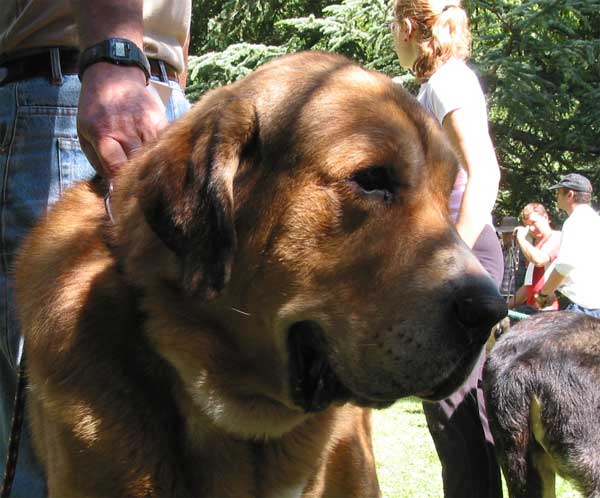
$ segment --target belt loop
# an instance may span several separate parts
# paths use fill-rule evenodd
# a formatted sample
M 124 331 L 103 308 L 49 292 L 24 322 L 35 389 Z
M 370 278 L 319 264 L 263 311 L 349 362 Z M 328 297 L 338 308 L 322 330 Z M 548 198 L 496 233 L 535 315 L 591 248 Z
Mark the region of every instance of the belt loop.
M 163 60 L 157 60 L 158 63 L 160 71 L 161 81 L 164 83 L 169 83 L 168 73 L 167 72 L 165 64 Z
M 62 85 L 64 81 L 61 67 L 60 56 L 60 49 L 55 47 L 50 49 L 51 75 L 51 83 L 54 85 Z

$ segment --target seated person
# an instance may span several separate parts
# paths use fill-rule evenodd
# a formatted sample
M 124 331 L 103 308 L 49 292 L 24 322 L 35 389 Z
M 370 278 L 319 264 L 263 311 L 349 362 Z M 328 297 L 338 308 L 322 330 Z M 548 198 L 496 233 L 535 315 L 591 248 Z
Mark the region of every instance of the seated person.
M 525 276 L 524 283 L 517 291 L 513 300 L 509 301 L 509 308 L 521 307 L 520 310 L 527 312 L 528 308 L 534 312 L 540 310 L 534 296 L 543 286 L 546 280 L 546 276 L 552 271 L 553 265 L 559 250 L 561 237 L 560 232 L 551 229 L 549 216 L 543 205 L 538 203 L 530 203 L 525 206 L 520 215 L 521 220 L 524 226 L 520 226 L 515 229 L 517 241 L 522 252 L 529 264 Z M 556 301 L 543 310 L 558 310 L 558 302 Z

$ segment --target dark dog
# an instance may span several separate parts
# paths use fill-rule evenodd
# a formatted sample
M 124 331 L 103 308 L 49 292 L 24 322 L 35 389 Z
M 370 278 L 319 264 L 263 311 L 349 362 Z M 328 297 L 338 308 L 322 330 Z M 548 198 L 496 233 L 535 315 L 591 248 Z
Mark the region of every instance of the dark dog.
M 554 497 L 555 473 L 571 481 L 588 497 L 600 497 L 600 320 L 583 314 L 568 312 L 546 312 L 520 322 L 498 340 L 490 355 L 484 371 L 485 388 L 490 425 L 495 439 L 500 462 L 506 478 L 511 497 Z
M 455 231 L 447 211 L 447 199 L 456 174 L 457 160 L 439 125 L 408 94 L 385 77 L 334 54 L 304 53 L 273 61 L 240 82 L 210 92 L 193 109 L 122 169 L 114 181 L 111 221 L 105 213 L 101 183 L 82 184 L 66 194 L 26 242 L 18 264 L 18 294 L 31 382 L 29 404 L 35 448 L 47 472 L 50 494 L 57 496 L 331 497 L 368 498 L 379 495 L 370 438 L 369 407 L 388 406 L 400 397 L 417 394 L 430 400 L 446 396 L 462 382 L 487 339 L 491 326 L 507 312 L 497 289 Z

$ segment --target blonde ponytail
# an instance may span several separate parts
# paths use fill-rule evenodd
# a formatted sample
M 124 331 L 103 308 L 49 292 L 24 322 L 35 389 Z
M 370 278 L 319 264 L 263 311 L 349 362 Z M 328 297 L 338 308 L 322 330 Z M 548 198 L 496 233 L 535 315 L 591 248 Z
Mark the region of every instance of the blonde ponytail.
M 471 36 L 467 14 L 461 6 L 460 0 L 396 0 L 394 10 L 395 17 L 398 22 L 406 18 L 412 23 L 413 27 L 418 29 L 419 37 L 417 43 L 419 50 L 419 55 L 413 66 L 413 70 L 420 81 L 425 81 L 444 63 L 452 57 L 465 60 L 470 56 Z

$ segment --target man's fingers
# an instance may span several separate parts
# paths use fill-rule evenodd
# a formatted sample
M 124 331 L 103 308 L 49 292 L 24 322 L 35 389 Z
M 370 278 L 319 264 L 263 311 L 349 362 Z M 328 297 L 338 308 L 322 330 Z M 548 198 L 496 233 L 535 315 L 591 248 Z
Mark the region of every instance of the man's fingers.
M 131 157 L 133 153 L 141 147 L 146 140 L 144 140 L 143 136 L 137 136 L 133 136 L 127 137 L 120 142 L 119 142 L 125 154 L 127 159 Z
M 152 113 L 152 115 L 148 117 L 147 121 L 143 121 L 143 126 L 140 127 L 139 134 L 143 143 L 154 142 L 160 133 L 169 123 L 164 113 Z
M 95 170 L 103 177 L 107 178 L 108 176 L 104 170 L 102 163 L 95 150 L 91 143 L 81 136 L 79 138 L 81 148 L 90 163 Z
M 127 161 L 128 156 L 121 143 L 109 137 L 105 137 L 98 141 L 95 147 L 95 151 L 101 162 L 102 169 L 105 173 L 105 176 L 109 178 L 113 176 L 122 164 Z
M 169 123 L 164 114 L 160 113 L 147 116 L 147 119 L 138 123 L 137 134 L 133 136 L 129 136 L 118 139 L 128 159 L 146 143 L 154 142 L 157 138 L 161 130 L 165 128 Z
M 168 120 L 161 114 L 154 114 L 153 116 L 149 116 L 137 130 L 137 134 L 117 137 L 109 136 L 105 136 L 95 141 L 90 141 L 80 136 L 80 140 L 82 149 L 96 170 L 103 176 L 108 178 L 113 176 L 121 165 L 125 162 L 139 149 L 146 143 L 155 141 L 161 130 L 168 125 Z

